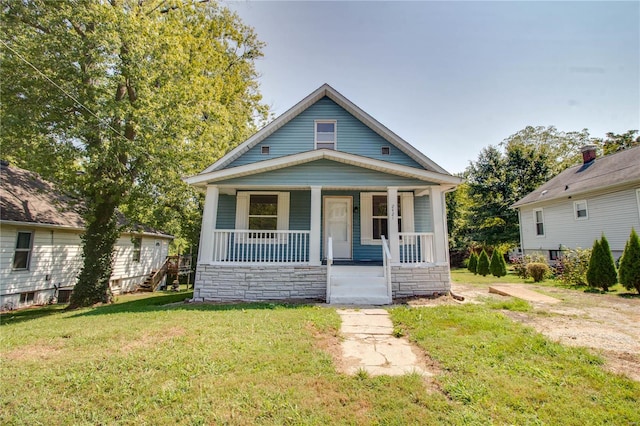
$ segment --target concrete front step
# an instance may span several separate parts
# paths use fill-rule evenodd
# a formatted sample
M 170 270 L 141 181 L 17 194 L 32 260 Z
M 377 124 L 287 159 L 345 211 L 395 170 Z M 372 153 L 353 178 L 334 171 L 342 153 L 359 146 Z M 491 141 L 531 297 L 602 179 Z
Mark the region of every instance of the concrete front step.
M 385 277 L 371 276 L 360 276 L 340 275 L 331 277 L 331 289 L 330 304 L 337 304 L 374 305 L 382 305 L 391 303 L 387 294 L 387 289 Z
M 359 266 L 353 265 L 345 266 L 339 265 L 341 266 L 331 266 L 331 277 L 338 276 L 365 277 L 384 277 L 384 271 L 383 267 L 377 266 Z

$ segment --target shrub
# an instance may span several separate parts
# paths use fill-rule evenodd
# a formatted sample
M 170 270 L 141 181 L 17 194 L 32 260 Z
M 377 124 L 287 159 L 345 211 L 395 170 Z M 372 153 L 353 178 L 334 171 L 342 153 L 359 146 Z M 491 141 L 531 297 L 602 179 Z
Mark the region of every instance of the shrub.
M 529 278 L 529 275 L 527 271 L 527 265 L 532 262 L 536 263 L 540 263 L 548 265 L 545 257 L 539 254 L 533 254 L 515 258 L 513 264 L 513 269 L 517 276 L 523 279 Z
M 487 276 L 490 272 L 490 267 L 489 269 L 490 263 L 489 258 L 485 250 L 483 249 L 479 257 L 478 258 L 477 269 L 477 273 L 483 276 Z
M 496 277 L 501 277 L 507 274 L 506 268 L 506 264 L 503 253 L 500 250 L 496 249 L 493 252 L 490 263 L 490 273 Z
M 534 279 L 534 282 L 540 282 L 545 279 L 545 277 L 551 272 L 549 267 L 546 263 L 532 262 L 528 263 L 526 267 L 527 273 L 530 276 Z
M 557 263 L 558 279 L 566 285 L 581 286 L 587 285 L 587 280 L 586 275 L 591 255 L 591 250 L 589 249 L 584 250 L 580 249 L 568 250 L 559 258 Z
M 468 269 L 469 271 L 475 273 L 473 274 L 477 274 L 477 270 L 478 256 L 474 253 L 476 252 L 471 252 L 471 254 L 469 260 Z
M 595 240 L 586 276 L 589 286 L 603 289 L 604 291 L 608 291 L 609 287 L 613 285 L 617 282 L 617 274 L 613 257 L 609 248 L 609 244 L 604 235 L 603 234 L 600 241 Z
M 620 260 L 619 277 L 620 283 L 628 290 L 636 289 L 640 294 L 640 239 L 633 228 L 632 229 L 630 237 L 625 246 L 623 254 Z

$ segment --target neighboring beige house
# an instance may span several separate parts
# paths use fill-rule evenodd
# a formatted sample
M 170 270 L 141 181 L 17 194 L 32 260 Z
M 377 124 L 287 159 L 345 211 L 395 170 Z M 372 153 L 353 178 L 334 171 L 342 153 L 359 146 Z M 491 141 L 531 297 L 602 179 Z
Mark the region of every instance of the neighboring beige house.
M 53 184 L 42 179 L 37 174 L 2 162 L 0 169 L 0 306 L 2 310 L 47 303 L 55 299 L 60 303 L 68 301 L 82 265 L 81 235 L 84 231 L 84 222 L 72 199 L 58 192 Z M 136 225 L 131 232 L 123 233 L 117 241 L 114 253 L 114 267 L 111 282 L 113 293 L 134 291 L 152 271 L 161 267 L 168 254 L 168 244 L 173 237 L 149 228 Z
M 619 258 L 629 237 L 632 227 L 640 232 L 640 146 L 596 159 L 596 146 L 590 145 L 582 148 L 583 156 L 583 164 L 567 169 L 532 192 L 512 206 L 518 210 L 520 227 L 521 246 L 525 255 L 540 253 L 553 262 L 564 249 L 591 248 L 595 240 L 605 234 L 615 259 Z

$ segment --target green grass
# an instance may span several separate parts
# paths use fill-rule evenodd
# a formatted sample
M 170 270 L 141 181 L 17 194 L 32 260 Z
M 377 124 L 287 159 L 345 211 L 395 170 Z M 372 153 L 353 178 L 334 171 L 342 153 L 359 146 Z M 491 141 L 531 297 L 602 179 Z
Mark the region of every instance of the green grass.
M 424 309 L 393 309 L 397 333 L 410 336 L 439 362 L 445 371 L 435 379 L 440 391 L 434 390 L 415 374 L 401 377 L 371 377 L 363 372 L 352 377 L 337 374 L 332 357 L 325 351 L 328 341 L 334 341 L 340 318 L 333 309 L 312 306 L 272 304 L 208 305 L 174 304 L 188 293 L 123 296 L 113 305 L 68 312 L 49 307 L 2 315 L 0 331 L 0 424 L 14 425 L 119 424 L 488 424 L 579 424 L 640 422 L 635 405 L 640 396 L 640 385 L 602 371 L 600 359 L 578 349 L 570 349 L 551 343 L 532 331 L 511 322 L 495 310 L 482 306 L 452 306 Z

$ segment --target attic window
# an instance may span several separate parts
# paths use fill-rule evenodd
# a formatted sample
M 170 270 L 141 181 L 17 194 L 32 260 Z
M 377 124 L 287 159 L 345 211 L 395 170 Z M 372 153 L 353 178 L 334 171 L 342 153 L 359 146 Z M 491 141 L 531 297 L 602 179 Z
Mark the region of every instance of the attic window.
M 316 149 L 327 149 L 336 150 L 336 124 L 337 124 L 335 120 L 326 120 L 322 121 L 315 121 L 315 145 Z
M 262 146 L 261 149 L 261 154 L 265 155 L 269 155 L 270 153 L 270 146 Z
M 390 147 L 388 146 L 385 146 L 381 147 L 381 155 L 390 155 Z

